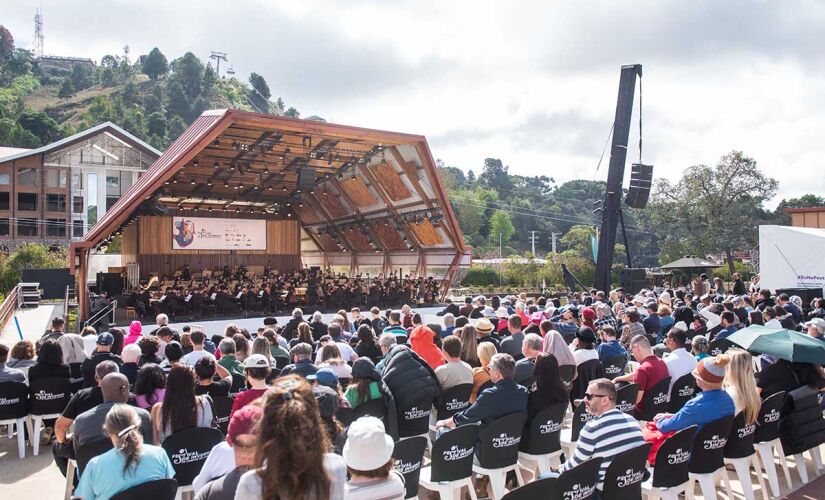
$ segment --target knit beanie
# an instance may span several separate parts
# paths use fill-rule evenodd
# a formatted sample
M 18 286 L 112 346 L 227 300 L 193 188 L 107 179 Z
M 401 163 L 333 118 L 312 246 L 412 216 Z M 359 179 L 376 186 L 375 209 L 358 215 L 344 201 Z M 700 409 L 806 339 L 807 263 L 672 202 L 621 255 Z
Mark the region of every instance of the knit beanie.
M 700 379 L 709 384 L 720 385 L 723 383 L 725 376 L 725 365 L 728 365 L 729 359 L 725 357 L 724 361 L 715 357 L 709 357 L 699 361 L 693 373 L 695 377 Z

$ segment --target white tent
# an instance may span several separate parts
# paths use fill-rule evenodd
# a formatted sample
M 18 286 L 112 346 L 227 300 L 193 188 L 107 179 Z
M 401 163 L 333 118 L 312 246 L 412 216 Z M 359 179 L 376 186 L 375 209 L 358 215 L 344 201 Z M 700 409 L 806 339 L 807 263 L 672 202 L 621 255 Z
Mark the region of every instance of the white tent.
M 825 229 L 767 225 L 761 225 L 759 229 L 759 252 L 760 286 L 765 289 L 774 290 L 792 288 L 825 288 Z

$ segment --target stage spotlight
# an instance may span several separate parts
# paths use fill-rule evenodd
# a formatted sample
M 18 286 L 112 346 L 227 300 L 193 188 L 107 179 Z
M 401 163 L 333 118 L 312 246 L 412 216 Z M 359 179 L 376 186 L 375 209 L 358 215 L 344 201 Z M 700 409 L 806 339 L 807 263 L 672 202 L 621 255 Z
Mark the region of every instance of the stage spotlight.
M 214 166 L 215 169 L 218 169 L 220 166 L 219 162 L 216 161 L 213 166 Z
M 440 222 L 444 220 L 444 215 L 441 213 L 432 214 L 429 218 L 430 223 L 434 224 L 438 224 Z
M 190 181 L 190 185 L 195 185 L 196 183 L 195 179 L 193 179 Z
M 194 160 L 192 166 L 194 167 L 198 167 L 199 165 L 198 161 L 196 160 Z

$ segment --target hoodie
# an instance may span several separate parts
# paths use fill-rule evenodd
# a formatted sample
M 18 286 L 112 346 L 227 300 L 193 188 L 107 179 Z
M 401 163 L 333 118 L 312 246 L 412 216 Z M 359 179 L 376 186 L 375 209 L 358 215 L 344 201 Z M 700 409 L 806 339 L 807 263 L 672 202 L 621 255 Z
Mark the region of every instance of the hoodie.
M 430 367 L 434 369 L 443 364 L 444 360 L 439 350 L 434 343 L 434 339 L 435 333 L 428 326 L 420 325 L 413 330 L 410 335 L 410 343 L 412 350 L 425 360 Z

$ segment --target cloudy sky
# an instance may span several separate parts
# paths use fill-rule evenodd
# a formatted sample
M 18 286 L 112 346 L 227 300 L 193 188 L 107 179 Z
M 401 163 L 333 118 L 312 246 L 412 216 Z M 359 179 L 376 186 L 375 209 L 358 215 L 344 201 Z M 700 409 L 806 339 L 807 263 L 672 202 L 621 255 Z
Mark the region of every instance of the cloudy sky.
M 638 63 L 644 64 L 644 161 L 655 165 L 654 175 L 676 179 L 687 165 L 715 163 L 722 154 L 736 148 L 756 159 L 763 170 L 780 181 L 779 198 L 825 192 L 825 84 L 825 3 L 813 1 L 586 1 L 359 1 L 199 0 L 0 0 L 0 22 L 11 30 L 19 47 L 31 46 L 34 10 L 41 3 L 45 17 L 45 53 L 99 58 L 106 53 L 120 53 L 127 42 L 136 56 L 158 46 L 170 59 L 190 50 L 205 60 L 212 49 L 227 52 L 239 78 L 253 71 L 265 76 L 273 93 L 307 116 L 317 114 L 332 122 L 427 135 L 434 155 L 448 164 L 479 173 L 485 157 L 500 157 L 514 174 L 551 176 L 559 182 L 575 178 L 606 179 L 606 161 L 595 171 L 614 116 L 620 65 Z M 627 162 L 638 160 L 638 151 L 632 147 Z M 635 123 L 630 144 L 639 141 Z

